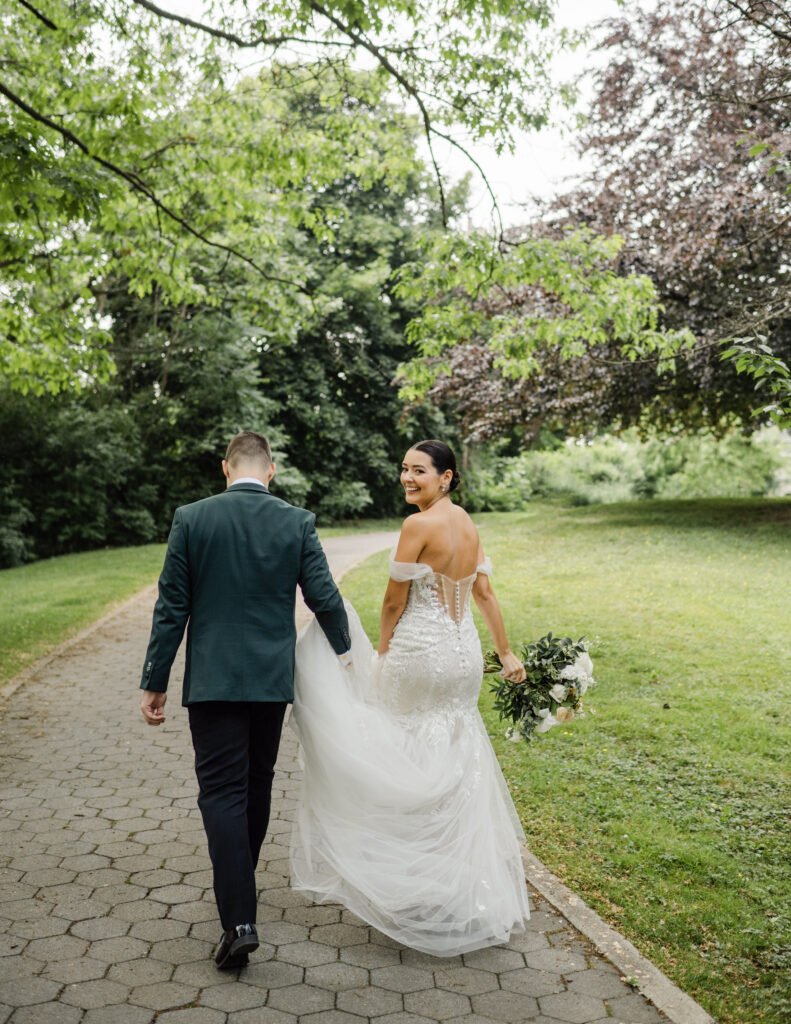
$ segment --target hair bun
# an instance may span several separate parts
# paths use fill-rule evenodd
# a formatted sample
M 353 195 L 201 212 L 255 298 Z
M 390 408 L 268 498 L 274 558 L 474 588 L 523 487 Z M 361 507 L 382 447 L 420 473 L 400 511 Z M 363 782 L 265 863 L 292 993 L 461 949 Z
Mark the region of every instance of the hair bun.
M 458 472 L 454 470 L 452 479 L 449 486 L 449 491 L 452 492 L 456 490 L 459 486 L 461 482 L 461 478 Z

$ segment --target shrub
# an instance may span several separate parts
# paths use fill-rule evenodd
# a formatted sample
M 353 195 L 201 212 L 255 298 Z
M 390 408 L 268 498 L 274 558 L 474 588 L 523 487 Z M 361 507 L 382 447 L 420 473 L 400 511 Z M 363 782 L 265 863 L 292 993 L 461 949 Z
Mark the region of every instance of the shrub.
M 373 502 L 365 484 L 360 481 L 353 481 L 348 483 L 342 482 L 328 487 L 324 495 L 319 501 L 316 507 L 317 517 L 320 523 L 334 522 L 357 515 Z
M 604 435 L 594 439 L 573 438 L 554 451 L 529 451 L 513 457 L 504 457 L 491 452 L 480 454 L 466 474 L 462 502 L 471 511 L 508 511 L 523 508 L 531 498 L 563 496 L 578 505 L 624 501 L 645 498 L 749 497 L 775 493 L 784 467 L 788 465 L 787 440 L 775 429 L 750 437 L 734 433 L 718 440 L 707 434 L 655 437 L 642 442 L 634 430 L 617 435 Z
M 16 496 L 14 485 L 0 487 L 0 568 L 15 567 L 33 558 L 33 544 L 24 531 L 25 526 L 34 518 L 27 503 Z
M 534 486 L 531 480 L 531 471 L 524 457 L 512 458 L 502 458 L 492 457 L 481 465 L 464 474 L 462 491 L 459 496 L 465 508 L 471 511 L 508 511 L 524 507 L 534 493 Z

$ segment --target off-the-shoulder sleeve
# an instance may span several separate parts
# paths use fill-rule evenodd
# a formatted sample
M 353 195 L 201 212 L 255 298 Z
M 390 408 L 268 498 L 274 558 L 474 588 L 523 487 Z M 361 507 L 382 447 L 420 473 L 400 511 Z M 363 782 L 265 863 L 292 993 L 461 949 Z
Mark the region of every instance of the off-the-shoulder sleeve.
M 391 551 L 390 566 L 390 578 L 397 582 L 405 582 L 420 578 L 432 572 L 431 567 L 425 564 L 419 563 L 412 563 L 396 561 L 395 556 L 398 546 L 396 542 Z
M 491 559 L 487 556 L 481 564 L 477 567 L 476 572 L 485 574 L 488 576 L 492 576 L 492 566 Z
M 390 565 L 390 577 L 395 581 L 400 582 L 409 581 L 421 578 L 432 573 L 431 567 L 426 564 L 401 562 L 395 560 L 391 558 Z

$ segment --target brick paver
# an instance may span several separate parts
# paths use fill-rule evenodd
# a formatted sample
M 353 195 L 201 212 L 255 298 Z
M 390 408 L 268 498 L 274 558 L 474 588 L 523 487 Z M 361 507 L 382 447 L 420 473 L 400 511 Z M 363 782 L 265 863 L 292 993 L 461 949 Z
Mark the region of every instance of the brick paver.
M 318 906 L 288 887 L 288 843 L 299 781 L 296 740 L 286 728 L 273 793 L 273 820 L 259 866 L 261 946 L 245 970 L 219 973 L 210 957 L 219 932 L 205 840 L 197 805 L 192 751 L 177 682 L 173 684 L 164 727 L 147 728 L 138 713 L 138 675 L 150 625 L 153 591 L 149 590 L 88 636 L 42 666 L 9 701 L 0 719 L 0 1024 L 406 1024 L 528 1024 L 659 1024 L 667 1019 L 623 981 L 616 969 L 537 893 L 530 894 L 534 913 L 528 931 L 507 945 L 441 960 L 401 947 L 339 906 Z M 326 542 L 334 571 L 390 542 L 379 534 Z

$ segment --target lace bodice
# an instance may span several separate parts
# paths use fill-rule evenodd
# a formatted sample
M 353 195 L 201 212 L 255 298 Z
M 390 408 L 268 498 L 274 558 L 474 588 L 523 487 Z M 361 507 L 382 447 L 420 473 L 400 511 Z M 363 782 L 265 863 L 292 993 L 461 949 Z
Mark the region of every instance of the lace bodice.
M 475 573 L 457 580 L 434 570 L 428 564 L 401 562 L 394 560 L 395 548 L 390 561 L 390 577 L 397 582 L 413 581 L 423 585 L 410 589 L 410 599 L 413 591 L 430 590 L 432 595 L 456 624 L 460 624 L 469 606 L 469 600 L 478 573 L 492 574 L 491 560 L 487 557 L 477 568 Z
M 478 572 L 492 573 L 488 559 L 471 575 L 458 580 L 434 571 L 428 564 L 400 562 L 391 557 L 390 574 L 395 581 L 411 583 L 406 605 L 395 628 L 388 653 L 384 656 L 379 677 L 379 699 L 395 715 L 422 718 L 425 724 L 431 718 L 440 734 L 447 732 L 458 714 L 477 713 L 477 699 L 481 684 L 483 667 L 480 642 L 470 608 L 470 597 Z

